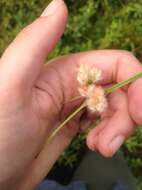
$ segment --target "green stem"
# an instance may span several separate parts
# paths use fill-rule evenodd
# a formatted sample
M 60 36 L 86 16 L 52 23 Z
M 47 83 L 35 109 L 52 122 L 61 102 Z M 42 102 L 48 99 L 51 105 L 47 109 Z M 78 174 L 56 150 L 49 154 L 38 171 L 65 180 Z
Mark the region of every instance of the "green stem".
M 48 140 L 50 140 L 48 141 L 52 140 L 59 131 L 73 118 L 75 118 L 73 117 L 77 115 L 77 113 L 79 113 L 84 107 L 85 109 L 86 105 L 84 102 L 80 107 L 75 110 L 71 115 L 70 114 L 68 118 L 67 116 L 67 119 L 63 121 L 64 122 L 60 124 L 53 132 L 50 136 Z
M 106 89 L 105 88 L 105 93 L 108 94 L 109 94 L 127 85 L 131 83 L 132 82 L 133 82 L 138 79 L 142 77 L 142 73 L 139 73 L 131 77 L 126 80 L 116 84 L 111 87 L 110 87 Z
M 106 89 L 105 90 L 106 95 L 111 93 L 125 86 L 126 85 L 131 84 L 129 83 L 133 82 L 138 79 L 142 77 L 142 73 L 139 73 L 135 75 L 126 80 L 116 84 L 111 87 L 110 87 Z M 65 121 L 62 121 L 64 122 L 60 124 L 59 127 L 56 128 L 53 132 L 48 139 L 48 142 L 52 140 L 56 135 L 70 120 L 74 118 L 77 114 L 78 113 L 84 108 L 86 107 L 86 105 L 84 102 L 80 107 L 75 110 L 71 115 L 69 115 Z M 74 100 L 79 99 L 79 97 L 75 97 L 77 98 L 74 98 Z M 71 101 L 73 101 L 72 99 Z
M 74 98 L 67 102 L 68 103 L 69 103 L 73 102 L 82 98 L 81 94 L 80 96 L 78 96 Z

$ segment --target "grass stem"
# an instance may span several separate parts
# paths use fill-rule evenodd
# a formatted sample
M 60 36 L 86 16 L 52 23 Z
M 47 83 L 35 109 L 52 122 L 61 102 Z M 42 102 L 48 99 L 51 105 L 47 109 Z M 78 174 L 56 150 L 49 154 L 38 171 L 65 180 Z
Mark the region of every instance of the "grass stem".
M 139 73 L 129 78 L 128 79 L 114 85 L 113 86 L 106 89 L 105 88 L 105 93 L 108 94 L 109 94 L 127 85 L 131 83 L 132 82 L 133 82 L 138 79 L 141 78 L 142 78 L 142 72 L 140 73 Z
M 70 114 L 68 118 L 67 116 L 67 119 L 63 121 L 64 122 L 60 124 L 53 132 L 48 139 L 48 141 L 51 141 L 62 128 L 73 118 L 78 114 L 76 113 L 79 113 L 82 109 L 86 107 L 86 105 L 84 102 L 80 107 L 75 110 L 71 115 Z

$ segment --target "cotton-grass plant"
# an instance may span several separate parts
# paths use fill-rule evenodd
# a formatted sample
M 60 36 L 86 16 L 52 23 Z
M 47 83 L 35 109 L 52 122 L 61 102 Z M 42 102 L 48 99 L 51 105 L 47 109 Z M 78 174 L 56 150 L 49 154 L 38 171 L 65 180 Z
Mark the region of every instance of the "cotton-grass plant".
M 103 113 L 106 109 L 108 105 L 107 99 L 107 95 L 112 93 L 117 90 L 129 84 L 142 77 L 142 72 L 136 74 L 126 80 L 125 80 L 110 87 L 105 89 L 103 89 L 103 87 L 99 85 L 100 86 L 97 85 L 99 81 L 103 79 L 102 72 L 101 70 L 93 66 L 86 65 L 82 63 L 78 69 L 77 75 L 78 87 L 78 91 L 80 95 L 79 97 L 76 97 L 70 101 L 74 101 L 80 98 L 84 98 L 84 101 L 82 105 L 78 108 L 61 123 L 53 132 L 47 140 L 48 143 L 52 140 L 61 129 L 65 127 L 67 123 L 77 115 L 80 111 L 86 107 L 89 110 L 94 113 L 98 113 L 99 114 Z
M 64 128 L 68 122 L 72 120 L 82 109 L 86 108 L 91 111 L 91 112 L 100 114 L 104 112 L 106 109 L 108 105 L 107 99 L 107 95 L 121 88 L 142 77 L 142 72 L 138 73 L 131 77 L 126 80 L 116 84 L 111 87 L 105 89 L 104 90 L 102 86 L 98 85 L 98 83 L 102 78 L 102 72 L 100 69 L 90 66 L 83 64 L 82 63 L 78 69 L 77 77 L 78 85 L 78 91 L 80 95 L 79 97 L 75 97 L 72 101 L 74 101 L 79 98 L 84 98 L 84 101 L 80 107 L 79 107 L 70 115 L 54 130 L 45 143 L 45 144 L 42 150 L 39 155 L 38 155 L 34 164 L 33 170 L 31 171 L 30 175 L 26 181 L 25 182 L 25 188 L 22 190 L 28 190 L 33 188 L 35 184 L 37 184 L 44 178 L 46 174 L 48 169 L 47 162 L 47 158 L 48 152 L 47 152 L 49 145 L 60 130 Z M 33 176 L 37 176 L 34 179 Z
M 107 100 L 106 98 L 104 89 L 100 86 L 97 86 L 96 83 L 102 79 L 102 72 L 101 70 L 94 67 L 92 67 L 92 68 L 87 65 L 82 64 L 79 68 L 78 71 L 77 79 L 79 83 L 79 87 L 78 90 L 81 96 L 85 98 L 85 103 L 87 108 L 92 112 L 96 112 L 100 113 L 104 112 L 107 107 Z

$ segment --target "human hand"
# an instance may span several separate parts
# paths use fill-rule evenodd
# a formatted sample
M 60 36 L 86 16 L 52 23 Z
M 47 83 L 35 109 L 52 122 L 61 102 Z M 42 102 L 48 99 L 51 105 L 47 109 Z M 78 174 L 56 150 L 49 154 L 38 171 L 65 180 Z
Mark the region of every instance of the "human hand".
M 74 109 L 80 105 L 81 101 L 69 102 L 72 98 L 78 96 L 78 84 L 76 79 L 77 69 L 81 63 L 91 64 L 103 70 L 103 79 L 101 82 L 102 85 L 110 85 L 126 79 L 136 73 L 142 71 L 142 67 L 137 59 L 129 53 L 125 51 L 106 50 L 100 51 L 94 51 L 83 53 L 75 54 L 63 57 L 50 61 L 48 65 L 42 65 L 46 57 L 56 44 L 64 30 L 67 18 L 67 10 L 62 0 L 54 0 L 55 6 L 53 11 L 53 6 L 46 10 L 43 15 L 30 25 L 25 28 L 17 37 L 4 53 L 0 61 L 0 128 L 1 126 L 0 135 L 0 170 L 2 171 L 0 177 L 0 185 L 1 189 L 7 189 L 14 186 L 18 181 L 22 180 L 23 176 L 31 167 L 36 157 L 41 151 L 45 141 L 56 125 L 67 117 Z M 141 99 L 142 95 L 142 79 L 139 79 L 124 90 L 120 90 L 114 93 L 109 96 L 109 111 L 102 115 L 102 121 L 97 128 L 93 129 L 88 136 L 87 141 L 88 146 L 92 149 L 97 149 L 105 156 L 112 156 L 117 150 L 123 142 L 134 130 L 134 125 L 138 124 L 142 124 L 142 113 L 141 111 L 142 103 Z M 89 121 L 83 117 L 81 112 L 74 120 L 69 123 L 67 127 L 60 132 L 54 140 L 49 149 L 47 162 L 50 169 L 60 154 L 69 143 L 82 125 L 86 125 Z

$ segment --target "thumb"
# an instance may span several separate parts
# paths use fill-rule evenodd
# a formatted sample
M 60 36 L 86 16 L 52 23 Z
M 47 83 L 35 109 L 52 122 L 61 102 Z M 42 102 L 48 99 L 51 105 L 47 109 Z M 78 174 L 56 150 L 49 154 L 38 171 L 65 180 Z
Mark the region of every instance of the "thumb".
M 5 81 L 4 86 L 9 85 L 12 87 L 12 85 L 24 86 L 20 84 L 30 85 L 34 85 L 33 84 L 39 74 L 43 63 L 47 55 L 54 47 L 60 38 L 64 30 L 67 19 L 67 9 L 63 1 L 64 0 L 53 0 L 49 5 L 44 11 L 40 17 L 31 24 L 23 29 L 16 38 L 7 49 L 2 57 L 0 61 L 1 62 L 0 67 L 0 79 L 1 83 L 0 86 L 2 89 L 3 81 Z

